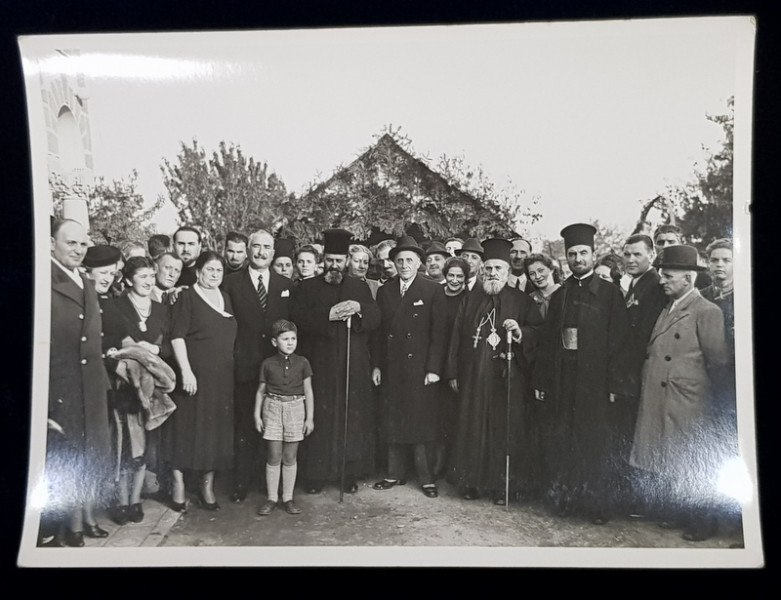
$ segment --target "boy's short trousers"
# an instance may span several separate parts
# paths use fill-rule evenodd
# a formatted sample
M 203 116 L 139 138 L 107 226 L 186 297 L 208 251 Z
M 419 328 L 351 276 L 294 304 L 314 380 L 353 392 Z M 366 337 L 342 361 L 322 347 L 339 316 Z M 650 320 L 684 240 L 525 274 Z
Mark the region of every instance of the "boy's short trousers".
M 263 407 L 262 415 L 263 425 L 263 439 L 271 441 L 296 442 L 304 440 L 303 432 L 305 419 L 305 396 L 284 396 L 267 393 Z

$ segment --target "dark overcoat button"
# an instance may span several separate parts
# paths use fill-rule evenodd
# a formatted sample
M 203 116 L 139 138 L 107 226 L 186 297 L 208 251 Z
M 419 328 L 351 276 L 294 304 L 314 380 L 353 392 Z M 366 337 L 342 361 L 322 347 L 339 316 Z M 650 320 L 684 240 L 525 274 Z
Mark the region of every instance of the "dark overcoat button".
M 388 340 L 393 339 L 393 334 L 388 334 L 388 339 L 390 339 Z
M 663 381 L 662 383 L 661 381 L 661 386 L 664 387 L 668 386 L 667 385 L 667 382 Z
M 414 313 L 413 316 L 413 318 L 418 318 L 418 313 Z
M 680 337 L 681 337 L 679 333 L 675 333 L 674 336 L 675 339 L 680 339 Z
M 669 356 L 665 356 L 665 361 L 671 361 L 671 356 L 667 355 Z
M 413 357 L 413 353 L 412 355 L 411 353 L 407 355 L 408 360 L 409 359 L 412 359 Z
M 412 338 L 412 334 L 411 333 L 407 333 L 406 336 L 407 339 L 411 339 Z

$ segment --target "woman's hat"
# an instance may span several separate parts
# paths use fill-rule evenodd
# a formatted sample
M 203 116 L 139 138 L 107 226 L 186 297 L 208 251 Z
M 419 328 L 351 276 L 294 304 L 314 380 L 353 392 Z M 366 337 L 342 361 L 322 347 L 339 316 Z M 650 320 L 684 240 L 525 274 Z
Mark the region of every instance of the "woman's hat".
M 687 245 L 675 245 L 666 247 L 661 250 L 659 268 L 666 269 L 681 270 L 704 271 L 705 267 L 698 265 L 698 252 L 695 247 Z
M 477 253 L 482 257 L 484 253 L 483 247 L 477 239 L 473 238 L 469 238 L 460 249 L 456 250 L 456 255 L 459 256 L 465 251 Z
M 335 228 L 323 231 L 324 245 L 324 254 L 348 255 L 350 240 L 353 236 L 352 233 L 344 229 Z
M 98 268 L 118 263 L 121 258 L 121 253 L 118 248 L 108 245 L 97 245 L 88 248 L 82 263 L 82 265 L 88 268 Z
M 593 225 L 582 223 L 577 223 L 568 226 L 561 230 L 560 234 L 564 239 L 565 250 L 573 246 L 582 245 L 589 246 L 593 251 L 594 247 L 594 238 L 597 230 Z
M 450 253 L 446 249 L 443 243 L 438 241 L 434 241 L 427 248 L 425 253 L 426 257 L 433 254 L 440 254 L 446 257 L 450 257 Z
M 389 258 L 393 261 L 398 253 L 402 251 L 414 251 L 423 261 L 425 257 L 425 252 L 418 244 L 414 237 L 410 236 L 405 236 L 400 239 L 395 248 L 390 249 L 389 254 Z
M 484 262 L 492 259 L 499 259 L 511 264 L 511 255 L 512 243 L 508 240 L 496 238 L 492 238 L 483 241 L 482 246 L 484 250 L 483 259 Z

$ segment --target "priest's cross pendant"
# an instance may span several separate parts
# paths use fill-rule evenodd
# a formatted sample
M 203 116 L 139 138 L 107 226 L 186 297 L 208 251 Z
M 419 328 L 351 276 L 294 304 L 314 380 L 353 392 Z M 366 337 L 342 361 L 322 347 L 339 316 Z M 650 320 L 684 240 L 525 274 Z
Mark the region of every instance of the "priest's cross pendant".
M 474 343 L 472 347 L 476 349 L 480 340 L 482 339 L 479 328 L 476 331 L 475 335 L 473 337 Z

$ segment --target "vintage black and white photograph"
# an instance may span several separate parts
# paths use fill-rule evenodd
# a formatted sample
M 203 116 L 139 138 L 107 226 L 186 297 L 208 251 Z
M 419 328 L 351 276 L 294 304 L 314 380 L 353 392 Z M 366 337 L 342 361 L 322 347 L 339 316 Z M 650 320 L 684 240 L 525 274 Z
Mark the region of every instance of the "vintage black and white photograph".
M 603 21 L 207 32 L 33 35 L 18 38 L 26 85 L 33 184 L 36 280 L 29 479 L 20 566 L 440 566 L 759 567 L 763 562 L 757 490 L 752 343 L 750 237 L 754 22 L 749 16 Z

